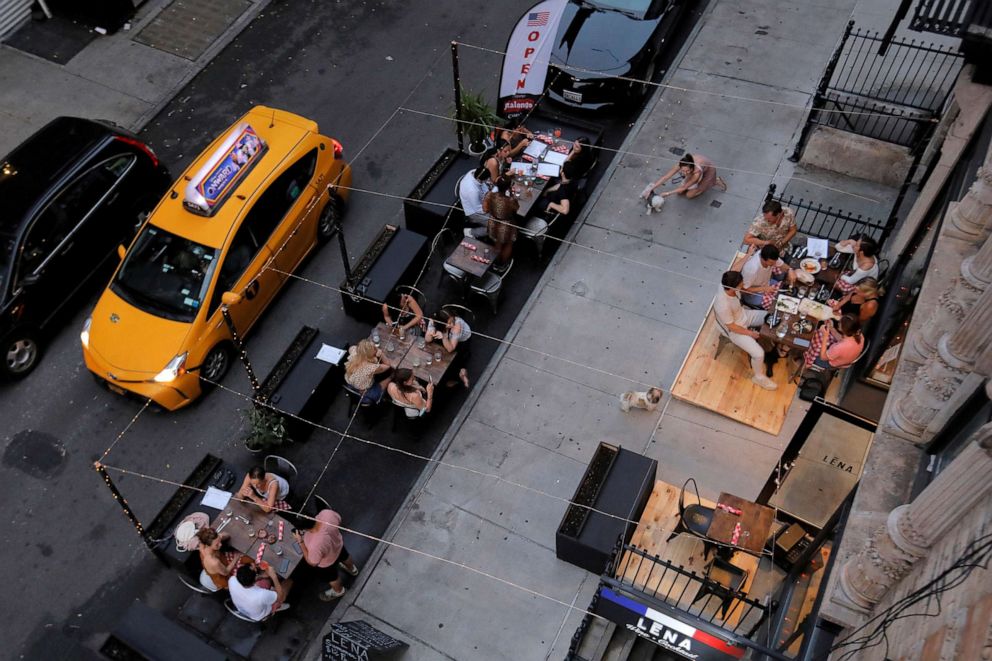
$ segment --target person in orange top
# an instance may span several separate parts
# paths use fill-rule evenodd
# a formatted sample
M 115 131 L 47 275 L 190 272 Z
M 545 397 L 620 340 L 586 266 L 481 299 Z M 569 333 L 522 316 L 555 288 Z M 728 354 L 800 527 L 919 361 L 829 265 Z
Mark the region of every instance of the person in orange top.
M 222 549 L 223 545 L 231 538 L 227 533 L 219 534 L 211 527 L 203 527 L 196 534 L 199 541 L 199 553 L 203 568 L 217 589 L 227 589 L 229 579 L 243 556 L 239 553 L 225 553 Z
M 340 578 L 339 569 L 344 570 L 352 576 L 357 576 L 359 570 L 348 553 L 340 530 L 341 516 L 333 510 L 325 509 L 318 513 L 311 528 L 302 534 L 297 530 L 293 530 L 293 536 L 301 544 L 304 562 L 317 569 L 319 577 L 329 582 L 330 589 L 321 592 L 318 597 L 325 602 L 339 598 L 345 594 L 346 590 Z

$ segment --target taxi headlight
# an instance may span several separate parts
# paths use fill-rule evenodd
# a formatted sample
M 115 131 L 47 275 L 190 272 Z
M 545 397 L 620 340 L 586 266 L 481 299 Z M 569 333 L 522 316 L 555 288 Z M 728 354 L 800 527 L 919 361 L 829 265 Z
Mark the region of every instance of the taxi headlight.
M 185 363 L 187 359 L 188 352 L 175 356 L 153 379 L 156 383 L 168 383 L 173 381 L 179 376 L 185 373 Z
M 92 317 L 88 317 L 85 321 L 80 335 L 81 342 L 84 347 L 88 347 L 89 341 L 89 333 L 92 321 Z

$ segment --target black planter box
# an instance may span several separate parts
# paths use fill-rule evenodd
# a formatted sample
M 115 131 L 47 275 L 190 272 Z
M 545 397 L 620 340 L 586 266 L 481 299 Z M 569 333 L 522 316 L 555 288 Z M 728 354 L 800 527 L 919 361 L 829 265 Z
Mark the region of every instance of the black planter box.
M 573 504 L 567 508 L 556 534 L 556 557 L 596 574 L 602 574 L 620 536 L 625 544 L 629 541 L 654 487 L 657 465 L 656 460 L 601 442 L 571 500 Z
M 304 441 L 312 432 L 314 427 L 306 422 L 318 423 L 326 412 L 343 378 L 343 357 L 340 364 L 332 364 L 315 358 L 323 343 L 336 347 L 334 340 L 326 334 L 312 327 L 304 326 L 273 368 L 261 386 L 259 395 L 274 407 L 292 415 L 284 416 L 288 437 L 295 441 Z
M 356 319 L 373 324 L 382 320 L 381 305 L 397 286 L 404 284 L 412 285 L 423 267 L 429 251 L 429 241 L 427 237 L 407 229 L 387 225 L 384 229 L 392 233 L 388 240 L 380 241 L 380 235 L 370 244 L 356 264 L 351 281 L 345 279 L 340 286 L 343 306 L 346 314 Z
M 479 166 L 479 158 L 448 147 L 409 194 L 404 202 L 405 228 L 427 236 L 433 236 L 443 227 L 451 205 L 458 203 L 456 185 L 461 176 Z M 464 215 L 459 208 L 453 212 L 448 227 L 460 233 L 464 223 Z

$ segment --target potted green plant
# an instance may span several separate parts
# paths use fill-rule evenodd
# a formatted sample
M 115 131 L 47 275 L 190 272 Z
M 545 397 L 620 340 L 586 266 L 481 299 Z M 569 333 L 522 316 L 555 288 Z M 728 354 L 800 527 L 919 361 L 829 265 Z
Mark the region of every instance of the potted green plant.
M 484 140 L 495 125 L 500 121 L 492 107 L 488 105 L 481 93 L 474 93 L 462 88 L 460 89 L 461 111 L 460 117 L 457 108 L 452 116 L 458 123 L 468 139 L 468 151 L 475 155 L 481 154 L 485 149 Z
M 245 448 L 252 452 L 261 452 L 291 442 L 287 434 L 284 418 L 274 410 L 266 406 L 257 404 L 247 409 L 247 419 L 248 433 L 245 439 Z

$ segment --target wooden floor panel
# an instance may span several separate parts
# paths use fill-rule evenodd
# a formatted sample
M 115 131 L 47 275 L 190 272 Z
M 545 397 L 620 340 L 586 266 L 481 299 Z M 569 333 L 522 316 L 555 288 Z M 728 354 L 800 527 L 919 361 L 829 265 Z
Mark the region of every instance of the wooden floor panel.
M 787 360 L 782 359 L 775 366 L 773 379 L 778 385 L 778 390 L 768 391 L 752 383 L 749 355 L 735 345 L 727 343 L 715 360 L 714 356 L 718 346 L 719 332 L 711 308 L 684 362 L 672 389 L 672 395 L 678 399 L 715 412 L 773 435 L 780 433 L 790 406 L 795 398 L 797 386 L 789 380 L 790 368 Z

